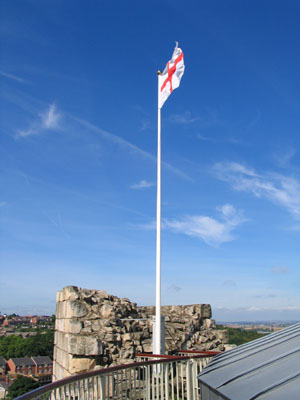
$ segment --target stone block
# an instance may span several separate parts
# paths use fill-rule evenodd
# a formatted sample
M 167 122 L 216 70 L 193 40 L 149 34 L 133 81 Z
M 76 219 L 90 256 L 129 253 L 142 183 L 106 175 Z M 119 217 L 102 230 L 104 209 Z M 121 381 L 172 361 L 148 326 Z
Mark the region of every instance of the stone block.
M 68 352 L 73 355 L 80 355 L 95 356 L 103 354 L 104 347 L 102 342 L 97 338 L 92 336 L 88 336 L 70 335 L 68 339 Z
M 66 333 L 75 334 L 79 334 L 82 330 L 82 323 L 76 319 L 67 319 L 65 320 L 64 321 L 64 330 Z
M 67 319 L 76 318 L 80 318 L 86 316 L 88 313 L 88 309 L 84 302 L 82 301 L 77 300 L 73 301 L 65 301 L 64 318 L 69 318 Z
M 64 332 L 65 330 L 65 319 L 57 318 L 55 320 L 55 330 L 57 331 Z
M 56 348 L 56 350 L 54 353 L 54 358 L 55 362 L 56 362 L 65 369 L 69 370 L 69 354 L 66 352 L 60 349 Z
M 213 323 L 211 319 L 204 319 L 202 323 L 202 328 L 207 329 L 209 329 L 213 327 Z
M 120 358 L 123 359 L 133 358 L 134 353 L 134 349 L 133 348 L 127 349 L 123 349 L 123 347 L 120 351 Z
M 65 302 L 63 301 L 56 303 L 56 318 L 59 319 L 65 319 L 66 317 L 66 309 Z
M 53 376 L 54 374 L 54 379 L 57 380 L 63 379 L 64 375 L 64 368 L 57 362 L 55 362 L 54 365 L 54 369 Z
M 66 351 L 68 350 L 68 334 L 66 334 L 62 332 L 56 331 L 54 336 L 54 340 L 55 346 L 56 346 L 60 349 Z
M 105 341 L 114 343 L 116 341 L 116 337 L 115 335 L 111 333 L 107 333 L 104 338 Z
M 223 343 L 225 344 L 225 343 L 227 344 L 229 340 L 229 334 L 228 330 L 217 330 L 215 331 L 217 339 Z
M 56 303 L 63 301 L 62 300 L 62 296 L 61 298 L 62 292 L 60 291 L 59 290 L 56 294 Z
M 122 339 L 123 343 L 130 341 L 132 341 L 132 334 L 130 333 L 124 333 L 126 334 L 122 335 Z
M 212 315 L 211 308 L 212 307 L 208 304 L 203 304 L 201 305 L 200 305 L 196 308 L 200 309 L 200 311 L 199 313 L 201 318 L 208 318 L 210 319 Z
M 66 301 L 70 300 L 73 301 L 79 299 L 79 297 L 78 288 L 75 286 L 67 286 L 66 288 L 65 286 L 61 292 L 61 301 Z
M 101 307 L 100 311 L 101 317 L 105 319 L 108 319 L 113 316 L 114 311 L 114 307 L 110 304 L 105 304 Z
M 152 341 L 148 343 L 144 342 L 142 344 L 143 352 L 152 352 Z
M 96 363 L 95 359 L 87 358 L 79 358 L 73 357 L 71 361 L 70 359 L 70 365 L 69 370 L 70 374 L 77 374 L 92 370 L 93 369 L 95 368 L 96 364 Z
M 136 340 L 140 340 L 143 336 L 143 332 L 133 332 L 132 335 L 133 339 Z

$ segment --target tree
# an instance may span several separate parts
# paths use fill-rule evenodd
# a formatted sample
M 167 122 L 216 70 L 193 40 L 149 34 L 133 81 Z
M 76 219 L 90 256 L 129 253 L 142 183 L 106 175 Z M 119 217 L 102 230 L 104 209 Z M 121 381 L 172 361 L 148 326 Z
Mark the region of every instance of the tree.
M 14 318 L 18 316 L 14 313 L 9 315 L 8 314 L 7 319 L 9 319 L 9 320 Z
M 9 399 L 13 399 L 37 388 L 40 386 L 39 382 L 38 382 L 31 378 L 20 375 L 19 375 L 9 388 L 7 398 Z
M 22 357 L 24 352 L 24 340 L 23 338 L 19 336 L 11 335 L 12 336 L 2 337 L 0 341 L 0 356 L 7 358 L 5 359 L 9 359 L 13 357 Z
M 259 333 L 254 330 L 250 330 L 246 331 L 239 328 L 229 328 L 225 326 L 221 325 L 217 325 L 217 329 L 222 329 L 227 330 L 229 335 L 229 339 L 228 344 L 233 344 L 240 345 L 248 342 L 262 337 L 266 335 L 264 334 Z
M 0 337 L 0 355 L 7 359 L 15 357 L 47 356 L 47 355 L 53 358 L 54 334 L 54 330 L 48 330 L 44 333 L 38 333 L 34 336 L 23 338 L 19 336 L 12 335 L 5 337 Z

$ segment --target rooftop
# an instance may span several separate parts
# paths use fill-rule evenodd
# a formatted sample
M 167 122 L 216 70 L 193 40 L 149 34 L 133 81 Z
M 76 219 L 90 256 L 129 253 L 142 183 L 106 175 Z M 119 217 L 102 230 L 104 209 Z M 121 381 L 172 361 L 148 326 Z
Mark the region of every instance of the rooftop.
M 226 353 L 224 353 L 214 358 L 198 377 L 202 386 L 203 400 L 208 399 L 204 393 L 214 393 L 214 399 L 226 399 L 239 400 L 256 399 L 263 400 L 272 399 L 276 400 L 298 398 L 300 390 L 300 367 L 299 363 L 300 351 L 300 322 L 290 327 L 238 347 Z

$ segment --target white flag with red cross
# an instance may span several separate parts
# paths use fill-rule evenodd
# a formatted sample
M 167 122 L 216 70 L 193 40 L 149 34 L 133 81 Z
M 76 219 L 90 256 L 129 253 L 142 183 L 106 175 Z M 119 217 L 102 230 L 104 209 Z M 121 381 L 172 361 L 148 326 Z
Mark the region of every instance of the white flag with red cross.
M 185 70 L 184 59 L 182 50 L 178 47 L 178 43 L 176 41 L 176 46 L 173 53 L 171 60 L 167 64 L 163 72 L 159 76 L 159 91 L 158 104 L 158 108 L 162 108 L 163 105 L 173 90 L 179 87 L 180 81 Z

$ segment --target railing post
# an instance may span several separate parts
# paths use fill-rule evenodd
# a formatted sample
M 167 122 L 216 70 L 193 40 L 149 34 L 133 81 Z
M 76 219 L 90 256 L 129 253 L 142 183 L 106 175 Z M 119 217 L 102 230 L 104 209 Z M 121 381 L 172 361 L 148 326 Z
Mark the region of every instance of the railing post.
M 105 377 L 106 379 L 105 375 L 101 376 L 100 377 L 100 400 L 105 400 Z
M 192 368 L 192 361 L 190 360 L 188 360 L 186 364 L 186 378 L 187 396 L 187 400 L 193 400 L 193 387 Z
M 169 397 L 169 364 L 166 364 L 165 367 L 164 375 L 165 391 L 165 398 L 168 399 Z
M 160 365 L 159 363 L 160 371 L 159 372 L 160 385 L 161 397 L 159 398 L 164 399 L 164 376 L 165 368 L 165 364 Z
M 199 395 L 198 386 L 198 378 L 197 380 L 198 372 L 197 374 L 198 367 L 197 360 L 192 359 L 192 371 L 193 389 L 193 397 L 195 400 L 198 399 Z
M 149 364 L 146 368 L 146 376 L 147 374 L 146 379 L 146 396 L 147 400 L 150 400 L 150 391 L 151 375 L 151 367 Z M 153 388 L 152 390 L 154 390 Z

